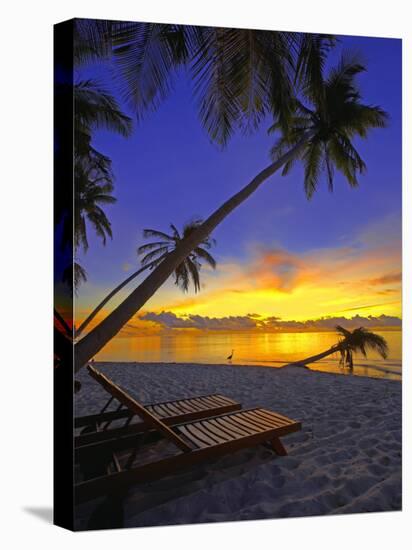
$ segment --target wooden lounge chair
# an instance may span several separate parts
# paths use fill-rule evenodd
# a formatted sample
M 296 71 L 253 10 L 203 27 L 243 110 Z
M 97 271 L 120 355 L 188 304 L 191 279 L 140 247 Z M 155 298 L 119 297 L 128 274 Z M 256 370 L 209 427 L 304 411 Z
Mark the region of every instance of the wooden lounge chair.
M 114 390 L 114 385 L 111 380 L 100 372 L 95 367 L 87 366 L 88 372 L 109 394 L 110 398 L 98 414 L 83 416 L 75 418 L 75 429 L 82 429 L 79 435 L 75 436 L 75 447 L 103 441 L 122 436 L 130 435 L 144 432 L 154 428 L 145 421 L 135 422 L 142 419 L 136 413 L 120 402 L 116 410 L 109 411 L 107 410 L 113 401 L 118 401 Z M 241 409 L 241 404 L 227 397 L 217 394 L 210 394 L 184 399 L 155 403 L 144 407 L 155 416 L 162 419 L 165 424 L 170 425 L 203 418 L 208 416 L 217 415 Z M 125 420 L 121 427 L 113 427 L 113 422 Z
M 135 467 L 134 463 L 139 451 L 139 444 L 130 437 L 114 439 L 78 449 L 78 470 L 84 478 L 75 485 L 75 502 L 80 503 L 104 495 L 124 491 L 131 484 L 150 481 L 210 459 L 214 459 L 232 452 L 260 444 L 269 443 L 272 449 L 279 455 L 287 454 L 279 438 L 301 429 L 300 423 L 272 411 L 260 408 L 238 411 L 184 423 L 172 427 L 128 395 L 124 390 L 102 375 L 102 385 L 110 384 L 112 394 L 117 400 L 143 419 L 148 425 L 157 430 L 171 443 L 176 447 L 174 455 Z M 104 471 L 96 476 L 90 476 L 90 466 L 94 466 L 94 460 L 103 461 Z

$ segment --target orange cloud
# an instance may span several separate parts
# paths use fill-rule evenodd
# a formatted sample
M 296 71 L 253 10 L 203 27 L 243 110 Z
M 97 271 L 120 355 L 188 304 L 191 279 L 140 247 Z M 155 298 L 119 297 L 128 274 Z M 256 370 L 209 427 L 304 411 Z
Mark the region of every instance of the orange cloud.
M 345 311 L 376 316 L 383 315 L 401 317 L 401 246 L 399 229 L 394 220 L 389 219 L 365 229 L 347 245 L 295 253 L 278 247 L 271 248 L 260 245 L 248 246 L 248 256 L 246 260 L 223 259 L 218 264 L 216 271 L 201 269 L 202 291 L 198 294 L 185 295 L 180 292 L 170 279 L 150 300 L 145 306 L 145 310 L 158 314 L 164 310 L 181 317 L 196 315 L 205 318 L 251 317 L 250 312 L 258 312 L 257 318 L 281 317 L 285 321 L 303 322 L 323 316 L 338 317 Z M 92 288 L 76 307 L 77 324 L 108 291 Z M 122 335 L 133 335 L 133 331 L 158 330 L 159 324 L 139 319 L 145 313 L 141 311 L 122 331 Z M 108 310 L 102 311 L 97 320 L 102 318 L 123 299 L 125 295 L 119 295 Z M 99 299 L 92 297 L 98 291 Z

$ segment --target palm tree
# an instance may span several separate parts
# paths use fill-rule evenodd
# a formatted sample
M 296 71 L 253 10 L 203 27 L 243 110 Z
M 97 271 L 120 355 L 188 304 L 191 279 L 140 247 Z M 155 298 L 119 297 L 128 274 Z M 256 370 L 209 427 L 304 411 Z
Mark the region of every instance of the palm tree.
M 250 182 L 213 212 L 195 231 L 182 240 L 180 244 L 115 310 L 76 345 L 76 369 L 80 369 L 89 359 L 99 351 L 146 302 L 163 283 L 190 252 L 210 235 L 213 230 L 235 209 L 242 204 L 267 180 L 277 171 L 283 167 L 289 170 L 292 164 L 298 160 L 302 160 L 305 167 L 305 187 L 307 196 L 311 198 L 321 174 L 325 174 L 330 188 L 332 188 L 335 168 L 342 172 L 351 187 L 357 185 L 357 174 L 365 171 L 365 164 L 353 144 L 353 138 L 358 137 L 365 138 L 371 128 L 380 128 L 386 125 L 387 115 L 380 107 L 364 104 L 355 80 L 357 75 L 367 69 L 357 60 L 343 57 L 338 66 L 330 71 L 329 77 L 323 78 L 316 91 L 312 84 L 302 88 L 302 101 L 295 101 L 294 125 L 282 134 L 281 141 L 276 143 L 274 152 L 275 160 L 265 168 Z M 290 149 L 285 149 L 286 143 L 290 143 Z
M 124 137 L 130 137 L 132 130 L 132 119 L 122 112 L 118 103 L 114 97 L 97 81 L 92 79 L 78 81 L 74 87 L 75 137 L 75 142 L 76 154 L 84 157 L 96 152 L 91 146 L 92 135 L 94 131 L 102 129 L 108 130 L 118 134 Z M 69 94 L 71 89 L 67 89 Z
M 334 45 L 335 39 L 330 35 L 300 33 L 169 24 L 82 20 L 76 22 L 76 39 L 79 43 L 77 57 L 84 61 L 101 58 L 112 60 L 124 97 L 133 108 L 140 120 L 149 110 L 155 110 L 167 96 L 173 87 L 173 81 L 179 69 L 184 68 L 192 82 L 201 122 L 212 141 L 224 147 L 237 128 L 252 130 L 258 127 L 268 115 L 279 118 L 285 125 L 291 112 L 295 82 L 311 82 L 312 89 L 317 89 L 321 80 L 321 72 L 326 54 Z
M 94 170 L 89 167 L 84 169 L 80 162 L 75 165 L 75 209 L 74 218 L 75 248 L 78 249 L 81 245 L 85 253 L 89 246 L 87 235 L 87 221 L 91 224 L 105 245 L 108 237 L 112 238 L 111 224 L 101 206 L 101 205 L 112 204 L 116 202 L 116 198 L 112 196 L 113 184 L 110 179 L 96 174 Z
M 142 265 L 149 266 L 151 270 L 156 267 L 187 238 L 195 232 L 202 225 L 202 220 L 196 219 L 184 225 L 181 236 L 176 226 L 169 224 L 173 234 L 170 235 L 156 230 L 149 229 L 145 229 L 143 233 L 144 237 L 153 237 L 160 239 L 156 242 L 145 244 L 138 248 L 138 255 L 146 254 L 142 259 Z M 199 273 L 202 261 L 206 262 L 211 268 L 216 269 L 216 261 L 208 251 L 212 246 L 216 244 L 216 241 L 207 236 L 204 240 L 190 252 L 176 268 L 174 272 L 175 280 L 175 284 L 184 292 L 188 292 L 190 281 L 193 283 L 195 294 L 200 290 L 200 280 Z
M 100 205 L 113 203 L 117 200 L 111 195 L 114 188 L 114 178 L 111 166 L 111 160 L 92 146 L 92 136 L 94 131 L 98 129 L 106 129 L 127 137 L 131 134 L 132 127 L 131 120 L 120 109 L 116 101 L 98 82 L 91 80 L 85 80 L 77 83 L 74 87 L 75 111 L 75 196 L 74 229 L 75 251 L 81 244 L 85 253 L 88 247 L 86 220 L 90 222 L 105 245 L 107 237 L 112 238 L 111 224 Z M 82 281 L 87 281 L 87 274 L 82 266 L 76 261 L 74 268 L 74 285 L 76 290 Z
M 146 270 L 152 270 L 159 265 L 172 251 L 176 249 L 183 239 L 194 232 L 201 224 L 201 220 L 194 220 L 184 225 L 182 235 L 182 237 L 175 225 L 169 224 L 173 234 L 170 235 L 160 231 L 151 229 L 144 229 L 143 236 L 146 238 L 155 237 L 157 241 L 145 244 L 141 246 L 137 249 L 137 254 L 143 256 L 141 261 L 142 267 L 128 277 L 107 295 L 90 314 L 79 327 L 76 332 L 77 338 L 82 333 L 99 312 L 108 302 L 113 297 L 123 288 L 140 274 Z M 199 274 L 202 260 L 214 269 L 216 268 L 216 261 L 208 251 L 215 243 L 214 239 L 206 238 L 203 242 L 192 251 L 177 267 L 174 272 L 175 280 L 175 284 L 185 292 L 189 291 L 190 279 L 193 284 L 195 293 L 200 290 L 200 278 Z
M 75 161 L 74 165 L 75 191 L 74 218 L 74 238 L 76 251 L 81 244 L 85 252 L 88 247 L 86 224 L 86 219 L 91 223 L 105 244 L 107 237 L 112 237 L 111 225 L 100 205 L 114 203 L 116 199 L 111 194 L 114 188 L 114 176 L 112 170 L 110 158 L 95 149 L 92 145 L 93 133 L 97 130 L 108 130 L 125 137 L 130 136 L 132 131 L 132 120 L 122 112 L 115 98 L 102 87 L 96 80 L 80 80 L 73 87 L 67 84 L 57 85 L 57 93 L 61 96 L 74 96 Z M 62 249 L 72 241 L 73 223 L 71 213 L 57 205 L 56 223 L 62 222 L 62 234 L 61 243 Z M 77 262 L 74 268 L 74 274 L 66 275 L 73 270 L 69 265 L 62 278 L 71 287 L 74 281 L 75 290 L 80 283 L 87 280 L 86 270 Z M 70 204 L 67 197 L 63 205 Z
M 328 350 L 317 355 L 309 357 L 297 363 L 304 365 L 317 361 L 323 358 L 336 353 L 340 353 L 341 357 L 340 361 L 342 365 L 347 366 L 351 372 L 353 369 L 353 353 L 360 352 L 366 359 L 368 349 L 375 351 L 383 358 L 386 359 L 388 355 L 388 346 L 386 340 L 382 337 L 361 327 L 355 329 L 351 332 L 338 324 L 336 330 L 340 337 L 338 343 L 333 346 Z

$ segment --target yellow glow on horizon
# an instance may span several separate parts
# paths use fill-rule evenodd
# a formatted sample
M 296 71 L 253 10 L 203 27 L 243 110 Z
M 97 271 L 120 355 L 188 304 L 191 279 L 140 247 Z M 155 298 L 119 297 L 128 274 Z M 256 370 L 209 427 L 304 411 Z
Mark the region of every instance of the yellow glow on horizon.
M 160 324 L 139 319 L 139 315 L 149 312 L 157 313 L 169 312 L 183 318 L 189 314 L 212 318 L 256 316 L 262 318 L 275 317 L 285 321 L 302 322 L 327 317 L 379 316 L 383 315 L 401 317 L 401 252 L 397 233 L 391 242 L 383 239 L 383 245 L 376 241 L 376 234 L 388 235 L 391 228 L 376 229 L 359 237 L 363 245 L 340 247 L 310 251 L 299 254 L 277 249 L 252 251 L 249 260 L 237 263 L 233 259 L 220 262 L 216 271 L 201 270 L 202 290 L 197 294 L 192 293 L 184 294 L 170 280 L 157 291 L 144 307 L 121 331 L 123 337 L 139 333 L 154 334 L 163 328 Z M 110 289 L 91 288 L 76 305 L 76 326 L 81 322 Z M 90 326 L 89 331 L 127 296 L 128 292 L 123 290 L 97 317 Z

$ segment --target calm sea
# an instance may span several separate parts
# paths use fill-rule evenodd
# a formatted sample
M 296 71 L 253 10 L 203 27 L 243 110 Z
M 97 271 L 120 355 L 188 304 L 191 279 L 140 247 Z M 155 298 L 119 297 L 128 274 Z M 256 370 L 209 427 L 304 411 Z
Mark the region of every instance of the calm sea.
M 226 332 L 175 331 L 166 331 L 158 335 L 115 338 L 96 356 L 96 360 L 111 361 L 190 363 L 221 364 L 229 363 L 226 359 L 234 350 L 231 364 L 256 365 L 275 367 L 311 356 L 326 350 L 336 343 L 337 337 L 334 332 L 288 333 Z M 389 356 L 387 360 L 383 360 L 373 353 L 368 354 L 368 360 L 361 356 L 355 356 L 354 374 L 366 376 L 400 379 L 402 370 L 402 340 L 400 331 L 374 331 L 385 337 L 389 346 Z M 345 374 L 339 365 L 339 357 L 332 356 L 308 366 L 312 369 Z

